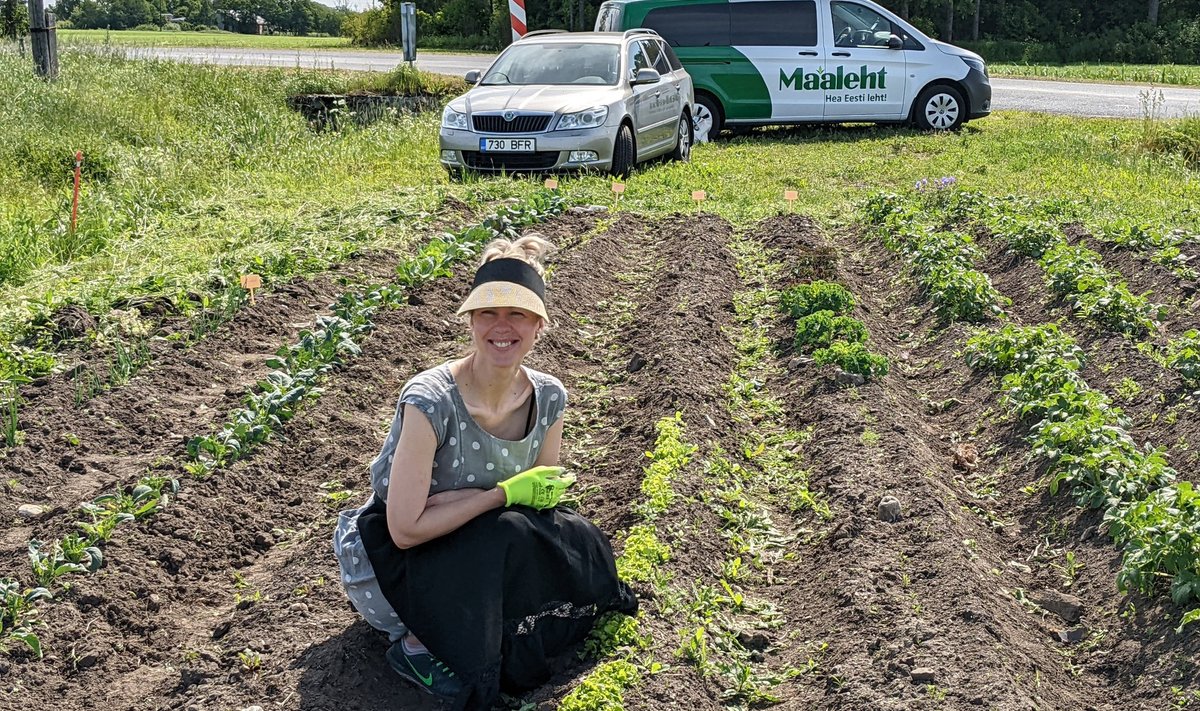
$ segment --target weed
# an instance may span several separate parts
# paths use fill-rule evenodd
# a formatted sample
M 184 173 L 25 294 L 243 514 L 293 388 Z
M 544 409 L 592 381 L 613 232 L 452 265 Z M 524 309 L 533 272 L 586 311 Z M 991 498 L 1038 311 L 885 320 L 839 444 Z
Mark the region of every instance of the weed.
M 863 446 L 872 447 L 877 446 L 880 441 L 880 435 L 869 428 L 865 428 L 858 439 Z

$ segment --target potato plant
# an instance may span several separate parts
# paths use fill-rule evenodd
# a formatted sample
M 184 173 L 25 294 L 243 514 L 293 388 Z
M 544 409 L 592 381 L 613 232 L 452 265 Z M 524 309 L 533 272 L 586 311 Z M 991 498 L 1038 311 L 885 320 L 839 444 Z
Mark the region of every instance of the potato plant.
M 1176 371 L 1190 386 L 1200 386 L 1200 332 L 1194 329 L 1186 332 L 1180 337 L 1169 342 L 1166 351 L 1166 363 L 1168 367 Z
M 1072 340 L 1052 325 L 1020 328 L 1009 326 L 995 331 L 977 333 L 968 340 L 966 359 L 974 367 L 1002 374 L 1006 403 L 1024 419 L 1032 422 L 1030 440 L 1035 454 L 1045 457 L 1050 463 L 1048 474 L 1051 494 L 1064 487 L 1073 494 L 1080 505 L 1103 510 L 1108 532 L 1125 551 L 1117 580 L 1119 588 L 1150 594 L 1161 580 L 1170 580 L 1170 593 L 1178 605 L 1200 598 L 1200 499 L 1187 482 L 1179 482 L 1163 451 L 1137 444 L 1128 432 L 1129 422 L 1104 394 L 1089 388 L 1081 376 L 1082 356 Z
M 933 302 L 938 316 L 945 321 L 977 322 L 1002 315 L 1011 302 L 994 288 L 988 276 L 973 268 L 972 264 L 978 257 L 978 251 L 969 236 L 956 232 L 939 230 L 940 223 L 930 221 L 926 212 L 920 209 L 918 198 L 905 199 L 892 195 L 880 195 L 868 200 L 863 216 L 868 223 L 875 226 L 875 234 L 886 247 L 903 255 L 926 296 Z
M 1182 278 L 1194 280 L 1200 277 L 1196 269 L 1188 265 L 1190 257 L 1182 253 L 1181 247 L 1191 240 L 1191 235 L 1181 230 L 1169 231 L 1158 229 L 1148 225 L 1125 220 L 1118 220 L 1096 229 L 1095 236 L 1102 241 L 1108 242 L 1122 249 L 1149 255 L 1151 260 L 1168 268 Z

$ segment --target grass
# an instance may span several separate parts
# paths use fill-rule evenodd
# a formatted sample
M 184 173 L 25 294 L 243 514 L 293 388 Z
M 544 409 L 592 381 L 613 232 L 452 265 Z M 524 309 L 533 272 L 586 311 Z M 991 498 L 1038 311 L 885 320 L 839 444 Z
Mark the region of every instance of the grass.
M 60 47 L 73 47 L 103 45 L 122 47 L 175 47 L 198 48 L 286 49 L 349 50 L 366 52 L 377 51 L 400 53 L 400 47 L 366 48 L 353 46 L 349 37 L 294 36 L 284 35 L 253 35 L 219 31 L 201 32 L 180 32 L 163 31 L 59 29 L 57 33 Z M 435 48 L 419 47 L 420 53 L 495 54 L 476 50 L 452 50 Z
M 80 303 L 99 315 L 130 294 L 184 301 L 189 294 L 217 294 L 246 270 L 263 274 L 267 284 L 295 274 L 316 271 L 366 248 L 406 248 L 416 230 L 451 196 L 475 205 L 540 190 L 538 179 L 483 178 L 450 184 L 437 162 L 437 112 L 338 131 L 316 132 L 285 105 L 287 95 L 392 81 L 387 75 L 353 75 L 328 71 L 235 68 L 125 59 L 113 51 L 68 49 L 62 53 L 62 78 L 51 85 L 38 81 L 13 48 L 0 46 L 0 91 L 8 98 L 0 129 L 6 139 L 0 147 L 0 219 L 0 344 L 26 335 L 30 324 L 66 302 Z M 838 225 L 852 220 L 853 207 L 872 190 L 908 188 L 919 179 L 951 174 L 972 190 L 1068 198 L 1099 220 L 1125 218 L 1143 223 L 1196 230 L 1200 224 L 1200 183 L 1184 162 L 1161 155 L 1146 124 L 1137 121 L 1095 120 L 1004 112 L 970 124 L 960 134 L 934 135 L 885 126 L 768 129 L 697 147 L 691 165 L 650 163 L 630 178 L 617 208 L 658 215 L 695 210 L 690 191 L 707 190 L 705 208 L 741 226 L 788 209 L 781 196 L 786 188 L 799 193 L 794 209 Z M 615 205 L 608 177 L 590 175 L 564 178 L 560 189 L 571 201 Z M 85 152 L 79 229 L 73 234 L 67 229 L 73 151 Z
M 351 46 L 349 37 L 331 37 L 268 35 L 262 36 L 219 31 L 205 32 L 114 30 L 59 29 L 57 33 L 61 46 L 68 47 L 83 44 L 108 44 L 116 46 L 155 47 L 194 47 L 198 48 L 219 47 L 265 49 L 343 49 Z
M 1190 86 L 1200 86 L 1200 66 L 1188 65 L 1080 64 L 1058 65 L 1031 64 L 988 64 L 989 74 L 995 77 L 1032 78 L 1074 81 L 1109 82 Z
M 110 52 L 63 51 L 61 80 L 51 85 L 35 79 L 25 61 L 0 46 L 0 86 L 9 102 L 0 119 L 0 132 L 7 137 L 0 150 L 0 333 L 5 341 L 24 334 L 29 324 L 65 302 L 81 303 L 98 315 L 129 295 L 161 297 L 182 302 L 188 294 L 215 294 L 247 270 L 262 273 L 266 282 L 321 269 L 365 248 L 406 248 L 417 225 L 428 220 L 451 192 L 475 203 L 512 194 L 511 186 L 450 188 L 436 162 L 411 158 L 435 155 L 436 126 L 433 120 L 409 117 L 336 132 L 316 132 L 285 104 L 289 94 L 361 86 L 364 78 L 331 72 L 200 67 L 151 60 L 129 61 Z M 80 220 L 74 234 L 68 229 L 73 151 L 84 152 Z M 394 76 L 378 74 L 379 83 L 391 82 Z

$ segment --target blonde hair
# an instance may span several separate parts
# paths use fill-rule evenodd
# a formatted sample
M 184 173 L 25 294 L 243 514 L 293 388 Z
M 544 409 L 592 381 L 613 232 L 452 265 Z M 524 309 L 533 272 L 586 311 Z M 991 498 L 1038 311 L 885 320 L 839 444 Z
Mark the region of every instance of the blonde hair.
M 533 267 L 540 276 L 545 277 L 545 270 L 542 262 L 545 257 L 555 250 L 555 246 L 545 237 L 541 233 L 532 232 L 514 240 L 500 238 L 489 243 L 484 249 L 480 261 L 481 265 L 493 260 L 505 258 L 512 258 L 521 260 Z

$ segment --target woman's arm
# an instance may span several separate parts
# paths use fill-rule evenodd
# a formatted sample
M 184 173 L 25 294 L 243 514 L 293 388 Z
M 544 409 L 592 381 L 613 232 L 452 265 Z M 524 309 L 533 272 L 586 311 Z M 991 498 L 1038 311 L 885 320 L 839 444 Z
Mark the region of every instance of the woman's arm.
M 534 466 L 559 466 L 560 457 L 564 424 L 564 418 L 560 417 L 548 430 Z
M 506 495 L 502 489 L 479 490 L 472 496 L 466 496 L 434 506 L 427 506 L 428 493 L 432 476 L 432 464 L 437 445 L 436 436 L 430 423 L 419 409 L 411 405 L 405 405 L 402 428 L 389 474 L 389 487 L 387 499 L 387 523 L 393 542 L 400 548 L 410 548 L 450 533 L 482 513 L 506 505 Z

